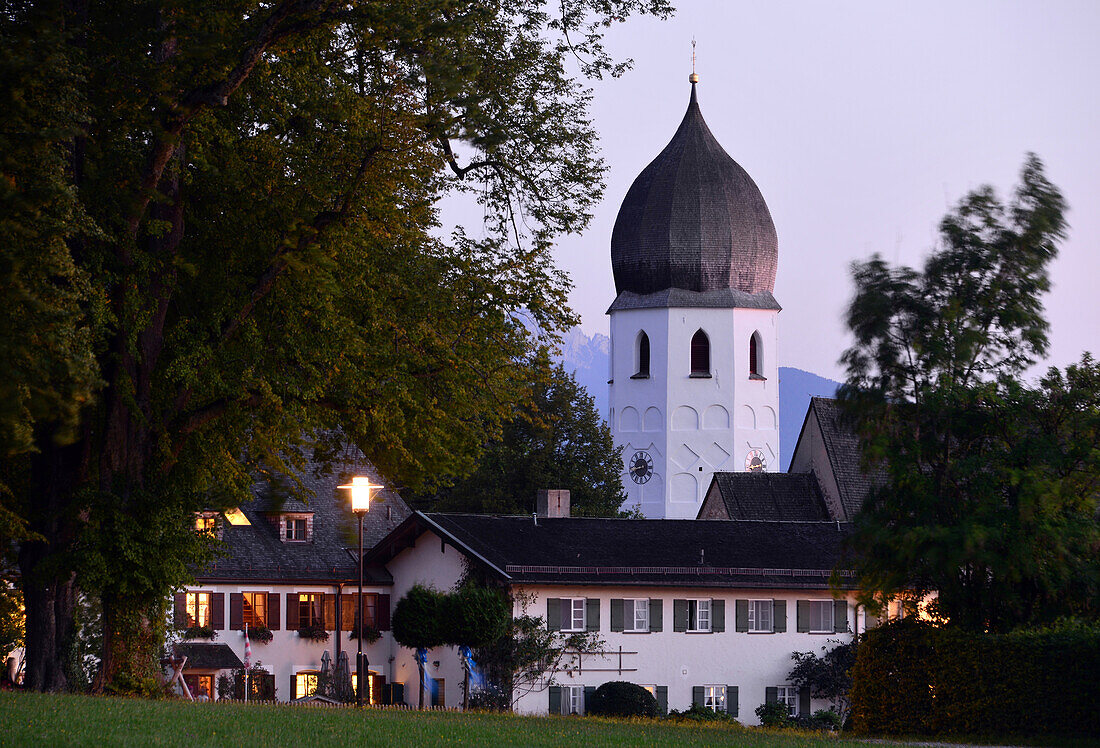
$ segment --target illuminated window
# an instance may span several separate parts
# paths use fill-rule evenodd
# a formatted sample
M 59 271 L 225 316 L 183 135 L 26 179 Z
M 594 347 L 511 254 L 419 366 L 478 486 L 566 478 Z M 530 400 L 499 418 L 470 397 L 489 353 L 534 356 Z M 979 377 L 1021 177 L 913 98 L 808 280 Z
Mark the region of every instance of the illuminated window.
M 773 600 L 749 600 L 749 630 L 752 632 L 773 632 Z
M 267 603 L 268 593 L 264 592 L 245 592 L 242 596 L 242 623 L 247 624 L 250 628 L 261 627 L 267 627 Z
M 586 628 L 586 598 L 566 598 L 562 600 L 562 630 L 567 631 L 584 631 Z
M 716 712 L 726 712 L 726 685 L 706 685 L 704 688 L 704 706 Z
M 286 541 L 307 541 L 307 522 L 305 518 L 294 518 L 288 517 L 286 520 Z
M 834 631 L 834 605 L 832 600 L 815 600 L 813 601 L 808 601 L 809 623 L 811 633 L 830 633 Z
M 210 592 L 187 592 L 186 596 L 187 627 L 207 627 L 211 626 L 211 602 L 212 596 Z
M 688 630 L 695 632 L 707 632 L 711 631 L 711 600 L 707 599 L 688 600 Z
M 298 598 L 299 622 L 299 628 L 303 629 L 323 625 L 323 607 L 324 593 L 299 593 Z
M 789 716 L 794 717 L 798 717 L 798 707 L 797 688 L 793 686 L 779 686 L 777 689 L 777 701 L 787 706 Z
M 656 684 L 640 684 L 642 688 L 649 692 L 655 698 L 657 697 Z
M 295 674 L 295 698 L 301 698 L 315 694 L 317 689 L 319 672 L 315 671 L 302 671 Z
M 650 342 L 647 334 L 643 330 L 639 334 L 637 344 L 637 365 L 635 378 L 648 378 L 650 375 Z
M 709 340 L 705 332 L 700 329 L 694 335 L 691 340 L 690 347 L 690 356 L 691 376 L 704 377 L 710 376 L 710 351 Z
M 755 331 L 749 340 L 749 372 L 750 376 L 759 377 L 763 378 L 762 369 L 762 345 L 759 333 Z
M 196 516 L 195 525 L 195 529 L 200 532 L 204 532 L 212 534 L 216 531 L 216 516 L 200 514 Z

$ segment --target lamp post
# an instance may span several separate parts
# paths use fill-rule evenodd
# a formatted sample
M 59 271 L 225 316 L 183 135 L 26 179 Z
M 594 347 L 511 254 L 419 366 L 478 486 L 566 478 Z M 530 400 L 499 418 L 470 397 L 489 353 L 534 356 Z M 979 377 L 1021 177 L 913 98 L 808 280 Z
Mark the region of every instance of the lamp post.
M 358 628 L 357 634 L 356 685 L 356 706 L 361 708 L 363 701 L 363 689 L 364 677 L 370 678 L 367 674 L 367 664 L 362 651 L 363 628 L 364 624 L 363 615 L 363 515 L 369 511 L 369 504 L 372 490 L 381 488 L 384 486 L 372 484 L 369 477 L 354 476 L 349 484 L 338 486 L 338 488 L 350 490 L 352 511 L 357 515 L 358 521 L 359 575 L 357 604 L 358 610 L 357 624 Z

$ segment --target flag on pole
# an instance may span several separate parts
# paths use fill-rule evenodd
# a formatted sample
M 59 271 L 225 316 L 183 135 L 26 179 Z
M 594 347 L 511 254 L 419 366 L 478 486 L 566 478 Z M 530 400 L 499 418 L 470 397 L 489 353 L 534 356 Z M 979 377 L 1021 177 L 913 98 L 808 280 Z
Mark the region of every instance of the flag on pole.
M 244 635 L 245 639 L 244 643 L 245 647 L 244 667 L 247 671 L 250 667 L 251 653 L 250 641 L 248 635 L 248 625 L 245 624 Z

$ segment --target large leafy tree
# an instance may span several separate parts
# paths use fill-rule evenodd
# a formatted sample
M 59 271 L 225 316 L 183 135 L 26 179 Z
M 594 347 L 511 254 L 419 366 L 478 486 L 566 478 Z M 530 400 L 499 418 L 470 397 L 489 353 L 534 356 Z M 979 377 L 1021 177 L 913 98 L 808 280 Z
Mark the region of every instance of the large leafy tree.
M 1014 197 L 1006 206 L 988 186 L 971 193 L 941 223 L 941 242 L 920 270 L 890 266 L 877 256 L 852 268 L 857 289 L 846 318 L 856 342 L 842 357 L 849 372 L 840 400 L 861 437 L 867 472 L 881 478 L 858 518 L 854 546 L 859 555 L 863 587 L 868 595 L 905 594 L 916 600 L 935 591 L 937 611 L 954 624 L 970 628 L 1000 630 L 1048 621 L 1062 615 L 1100 616 L 1100 524 L 1100 368 L 1088 354 L 1064 372 L 1053 369 L 1037 384 L 1023 381 L 1024 371 L 1047 351 L 1047 329 L 1040 296 L 1049 289 L 1048 267 L 1065 232 L 1064 201 L 1035 156 L 1028 156 Z
M 65 653 L 74 643 L 73 605 L 79 590 L 102 599 L 104 645 L 99 687 L 131 679 L 153 663 L 149 653 L 167 589 L 187 579 L 187 564 L 201 558 L 203 539 L 188 529 L 189 512 L 206 505 L 232 504 L 246 495 L 256 469 L 289 472 L 315 446 L 323 451 L 339 436 L 354 441 L 386 474 L 411 487 L 466 470 L 527 393 L 528 369 L 546 338 L 531 339 L 512 313 L 519 308 L 550 334 L 571 320 L 564 306 L 566 283 L 547 255 L 553 236 L 583 228 L 604 184 L 584 88 L 566 65 L 589 77 L 620 72 L 599 44 L 602 28 L 635 12 L 668 13 L 664 0 L 490 1 L 485 0 L 200 2 L 7 2 L 0 13 L 0 89 L 6 116 L 0 121 L 2 231 L 0 355 L 0 534 L 17 542 L 27 616 L 28 684 L 37 690 L 66 688 Z M 484 205 L 485 227 L 439 239 L 435 205 L 453 191 L 468 191 Z
M 532 400 L 516 410 L 513 420 L 505 426 L 500 439 L 488 444 L 475 472 L 436 492 L 411 496 L 413 504 L 437 511 L 485 513 L 529 514 L 533 509 L 538 489 L 561 488 L 571 490 L 571 513 L 582 516 L 617 516 L 625 497 L 621 483 L 621 450 L 614 447 L 610 431 L 597 412 L 592 398 L 559 363 L 535 386 Z

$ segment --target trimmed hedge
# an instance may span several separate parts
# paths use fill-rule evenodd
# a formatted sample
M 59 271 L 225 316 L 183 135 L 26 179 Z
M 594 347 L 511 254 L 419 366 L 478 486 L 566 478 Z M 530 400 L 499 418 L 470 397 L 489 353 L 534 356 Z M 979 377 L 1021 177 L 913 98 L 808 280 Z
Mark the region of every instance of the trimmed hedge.
M 654 696 L 642 686 L 628 682 L 614 681 L 602 684 L 593 693 L 586 706 L 586 712 L 595 715 L 622 717 L 648 717 L 653 718 L 658 715 L 658 705 Z
M 892 735 L 1047 736 L 1100 735 L 1100 629 L 1097 625 L 1068 624 L 1055 628 L 998 635 L 974 634 L 909 619 L 869 631 L 861 642 L 853 672 L 851 717 L 854 731 L 859 734 Z

